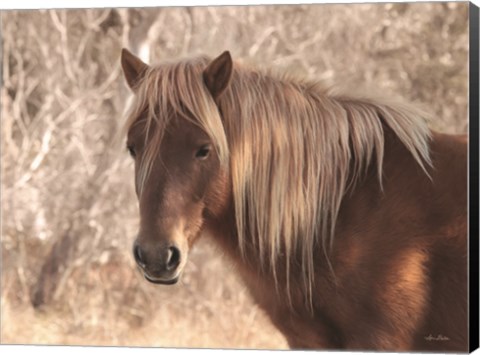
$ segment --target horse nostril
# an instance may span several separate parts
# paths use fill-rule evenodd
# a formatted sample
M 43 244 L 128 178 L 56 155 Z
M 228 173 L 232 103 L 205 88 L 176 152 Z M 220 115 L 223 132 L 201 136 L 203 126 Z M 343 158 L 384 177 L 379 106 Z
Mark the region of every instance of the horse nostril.
M 133 252 L 135 260 L 137 263 L 141 268 L 145 268 L 145 264 L 141 250 L 138 244 L 135 243 L 134 245 Z
M 177 247 L 171 246 L 168 251 L 167 262 L 166 266 L 167 270 L 172 270 L 176 268 L 180 263 L 180 251 Z

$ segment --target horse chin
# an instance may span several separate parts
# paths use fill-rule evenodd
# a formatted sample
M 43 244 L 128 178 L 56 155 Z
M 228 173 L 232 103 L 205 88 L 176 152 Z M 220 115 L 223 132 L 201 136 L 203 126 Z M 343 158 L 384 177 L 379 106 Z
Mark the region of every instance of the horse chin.
M 147 274 L 144 274 L 145 279 L 151 283 L 155 284 L 166 285 L 172 285 L 177 283 L 180 277 L 178 276 L 169 280 L 159 279 L 149 277 Z

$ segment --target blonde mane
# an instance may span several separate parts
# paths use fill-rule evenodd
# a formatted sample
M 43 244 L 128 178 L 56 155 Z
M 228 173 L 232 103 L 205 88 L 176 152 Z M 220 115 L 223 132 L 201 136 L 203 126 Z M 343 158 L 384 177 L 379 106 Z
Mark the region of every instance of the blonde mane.
M 262 265 L 270 265 L 274 275 L 280 255 L 286 257 L 287 289 L 289 284 L 289 262 L 294 253 L 300 253 L 306 291 L 310 295 L 313 285 L 315 243 L 320 243 L 326 255 L 334 240 L 334 229 L 341 202 L 345 194 L 364 174 L 373 160 L 376 164 L 379 183 L 381 186 L 384 148 L 384 126 L 389 127 L 425 171 L 430 162 L 428 143 L 430 133 L 425 121 L 425 114 L 408 105 L 392 101 L 363 98 L 337 94 L 314 83 L 291 80 L 235 65 L 233 76 L 229 86 L 219 100 L 220 112 L 203 81 L 202 72 L 210 60 L 202 57 L 184 61 L 151 67 L 138 87 L 127 125 L 127 129 L 142 116 L 147 120 L 148 145 L 140 169 L 139 183 L 141 189 L 150 170 L 162 138 L 162 132 L 174 112 L 201 126 L 212 139 L 223 167 L 230 170 L 240 251 L 245 252 L 247 234 L 258 253 Z

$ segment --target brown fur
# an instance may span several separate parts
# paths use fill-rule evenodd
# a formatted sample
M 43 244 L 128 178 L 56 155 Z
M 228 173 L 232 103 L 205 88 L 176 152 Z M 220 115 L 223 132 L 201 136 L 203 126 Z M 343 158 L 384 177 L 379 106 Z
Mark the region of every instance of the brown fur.
M 384 174 L 385 182 L 383 194 L 374 179 L 368 179 L 344 202 L 340 212 L 332 261 L 337 279 L 332 278 L 319 250 L 318 253 L 314 295 L 315 316 L 310 316 L 301 299 L 293 304 L 293 313 L 285 299 L 272 297 L 273 284 L 265 282 L 253 267 L 245 266 L 238 254 L 234 239 L 225 239 L 232 227 L 227 222 L 213 233 L 239 263 L 240 271 L 258 303 L 266 310 L 274 323 L 285 335 L 292 348 L 355 349 L 438 351 L 467 351 L 467 274 L 466 215 L 467 197 L 466 180 L 467 162 L 466 147 L 458 137 L 434 134 L 432 142 L 433 160 L 432 180 L 428 179 L 417 167 L 404 149 L 395 148 L 396 143 L 385 153 L 394 154 L 396 163 L 388 164 Z M 430 336 L 434 338 L 444 336 L 450 340 L 427 340 Z
M 287 339 L 292 348 L 370 350 L 467 351 L 467 153 L 466 138 L 427 132 L 419 119 L 419 114 L 407 105 L 334 94 L 313 84 L 285 80 L 231 65 L 225 52 L 210 73 L 205 59 L 173 65 L 148 68 L 142 78 L 126 76 L 136 87 L 136 99 L 128 123 L 128 145 L 137 148 L 136 173 L 141 219 L 138 241 L 150 255 L 167 241 L 171 243 L 182 236 L 189 244 L 181 249 L 185 255 L 201 233 L 208 232 L 238 265 L 238 270 L 256 300 Z M 315 205 L 319 213 L 311 213 L 308 199 L 316 196 L 284 190 L 278 184 L 300 189 L 317 175 L 307 167 L 299 176 L 292 161 L 307 163 L 315 154 L 315 143 L 326 158 L 336 159 L 318 165 L 321 188 Z M 290 149 L 291 158 L 276 151 L 294 143 L 296 129 L 303 128 L 304 135 L 320 133 L 329 126 L 338 128 L 318 141 L 305 142 L 304 151 Z M 234 168 L 239 155 L 238 145 L 242 145 L 244 156 L 277 159 L 269 169 L 285 176 L 261 175 L 255 175 L 256 161 L 244 160 L 243 171 Z M 269 189 L 239 203 L 242 185 L 238 185 L 250 172 L 259 179 L 255 184 Z M 236 125 L 246 124 L 241 111 L 269 115 L 273 125 L 267 126 L 265 115 L 251 118 L 258 125 L 249 137 Z M 192 158 L 197 148 L 208 141 L 213 142 L 215 154 L 201 162 Z M 313 221 L 313 232 L 295 225 L 314 215 L 326 221 Z M 244 98 L 250 101 L 236 102 L 245 90 L 268 90 Z M 304 116 L 280 117 L 280 109 L 304 112 Z M 285 197 L 285 207 L 267 199 L 276 193 Z M 266 214 L 272 223 L 280 226 L 263 226 L 259 214 Z M 251 105 L 270 105 L 264 110 L 248 111 Z M 289 119 L 312 126 L 312 133 Z M 271 103 L 260 101 L 267 96 L 280 101 Z M 188 96 L 190 82 L 197 97 Z M 150 113 L 145 121 L 138 121 L 146 111 Z M 209 78 L 203 86 L 198 80 Z M 263 210 L 255 198 L 262 199 Z M 287 218 L 280 221 L 276 212 Z M 256 131 L 266 136 L 255 137 Z M 268 178 L 266 186 L 260 181 Z

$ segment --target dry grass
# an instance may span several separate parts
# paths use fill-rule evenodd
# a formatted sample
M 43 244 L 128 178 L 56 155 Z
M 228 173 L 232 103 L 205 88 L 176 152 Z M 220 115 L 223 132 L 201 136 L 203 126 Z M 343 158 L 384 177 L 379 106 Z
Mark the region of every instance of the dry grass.
M 99 345 L 156 346 L 169 347 L 273 348 L 286 346 L 285 341 L 267 321 L 263 313 L 251 305 L 251 301 L 246 291 L 232 275 L 233 271 L 213 252 L 214 248 L 208 248 L 204 245 L 198 248 L 181 282 L 173 287 L 157 287 L 147 283 L 132 269 L 130 260 L 113 260 L 104 266 L 90 265 L 87 272 L 75 273 L 71 279 L 73 284 L 68 288 L 77 293 L 70 292 L 58 301 L 42 310 L 35 310 L 31 307 L 3 305 L 3 342 L 8 343 Z M 208 263 L 198 264 L 203 259 L 212 259 Z M 25 326 L 24 319 L 29 319 L 30 328 Z
M 467 131 L 468 3 L 423 3 L 418 4 L 386 4 L 143 9 L 129 10 L 12 11 L 2 13 L 2 84 L 1 93 L 2 229 L 1 342 L 6 343 L 125 345 L 242 348 L 286 348 L 285 341 L 251 300 L 232 267 L 206 239 L 194 249 L 182 282 L 174 287 L 156 287 L 145 282 L 135 270 L 130 251 L 137 224 L 137 204 L 133 190 L 133 167 L 118 136 L 127 93 L 119 67 L 119 54 L 122 46 L 134 47 L 145 35 L 145 26 L 154 23 L 149 32 L 152 58 L 165 59 L 202 53 L 214 56 L 229 48 L 235 58 L 355 87 L 364 86 L 394 93 L 423 106 L 436 116 L 430 125 L 437 130 L 454 133 Z

